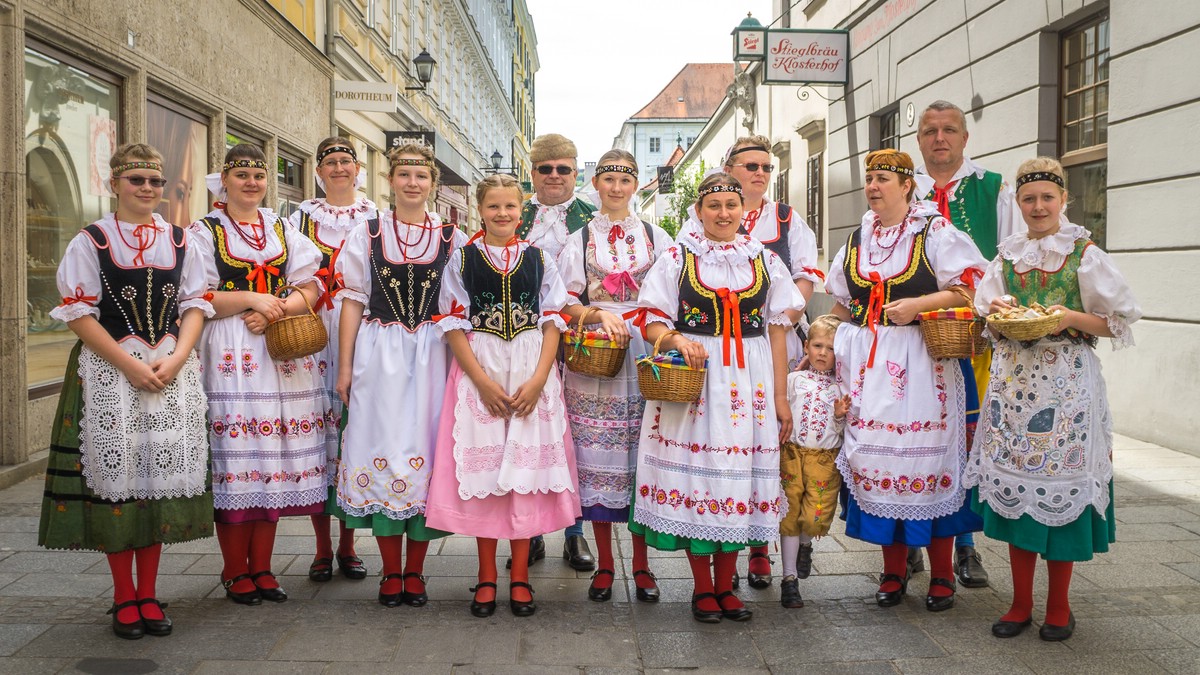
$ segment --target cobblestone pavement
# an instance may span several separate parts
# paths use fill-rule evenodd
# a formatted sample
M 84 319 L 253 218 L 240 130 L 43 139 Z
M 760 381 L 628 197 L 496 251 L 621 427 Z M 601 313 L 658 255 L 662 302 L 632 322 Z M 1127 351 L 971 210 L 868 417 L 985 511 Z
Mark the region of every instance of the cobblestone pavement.
M 164 552 L 158 589 L 176 626 L 172 637 L 122 641 L 109 632 L 111 585 L 105 560 L 93 552 L 44 551 L 35 546 L 42 481 L 37 477 L 0 492 L 0 673 L 356 673 L 626 673 L 688 670 L 709 672 L 930 673 L 1200 673 L 1200 458 L 1119 436 L 1116 450 L 1118 542 L 1112 551 L 1076 568 L 1071 597 L 1079 628 L 1067 643 L 1042 643 L 1033 629 L 1012 640 L 993 639 L 988 626 L 1007 608 L 1011 590 L 1006 547 L 980 537 L 980 548 L 994 583 L 987 589 L 961 589 L 955 609 L 935 615 L 922 608 L 928 572 L 916 575 L 912 592 L 899 607 L 880 609 L 871 599 L 881 561 L 879 550 L 835 532 L 817 543 L 813 576 L 800 583 L 806 607 L 787 611 L 778 604 L 778 581 L 770 589 L 741 592 L 756 615 L 747 623 L 698 624 L 689 614 L 690 577 L 683 554 L 660 554 L 650 559 L 664 596 L 657 606 L 633 602 L 628 534 L 622 536 L 614 601 L 602 604 L 587 601 L 588 573 L 575 573 L 553 554 L 561 550 L 561 536 L 546 538 L 551 556 L 531 569 L 540 610 L 530 619 L 513 618 L 503 601 L 492 619 L 474 619 L 466 610 L 475 571 L 474 540 L 456 536 L 434 543 L 426 566 L 431 602 L 425 607 L 386 609 L 376 603 L 375 580 L 312 583 L 305 576 L 314 548 L 307 519 L 281 523 L 273 566 L 292 599 L 280 605 L 236 606 L 225 599 L 219 585 L 220 558 L 215 538 L 173 546 Z M 359 536 L 357 546 L 372 574 L 381 568 L 373 538 Z M 1036 621 L 1044 612 L 1045 568 L 1039 564 Z

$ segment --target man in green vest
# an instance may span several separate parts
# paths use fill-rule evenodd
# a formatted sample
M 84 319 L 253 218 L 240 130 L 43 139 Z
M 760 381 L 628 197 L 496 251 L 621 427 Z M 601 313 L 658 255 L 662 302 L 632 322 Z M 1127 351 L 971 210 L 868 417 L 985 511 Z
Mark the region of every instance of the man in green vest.
M 575 195 L 577 172 L 577 148 L 573 142 L 560 134 L 544 134 L 534 139 L 531 149 L 532 180 L 535 194 L 522 210 L 522 222 L 517 231 L 518 236 L 531 242 L 547 255 L 556 259 L 565 245 L 569 234 L 576 232 L 590 222 L 596 209 L 593 205 Z M 595 561 L 583 534 L 582 519 L 565 530 L 564 550 L 562 556 L 573 569 L 587 571 L 595 569 Z M 529 564 L 546 556 L 544 537 L 538 536 L 531 539 L 529 554 Z
M 1025 226 L 1015 202 L 1015 194 L 1000 174 L 983 169 L 964 154 L 968 138 L 965 113 L 961 108 L 943 99 L 930 104 L 922 113 L 918 127 L 918 144 L 925 164 L 917 169 L 917 198 L 934 202 L 943 216 L 971 237 L 985 258 L 992 259 L 996 257 L 998 243 L 1015 231 L 1024 230 Z M 988 585 L 988 575 L 975 548 L 972 532 L 956 538 L 955 570 L 959 583 L 967 587 L 984 587 Z M 964 367 L 964 376 L 974 375 L 977 391 L 974 410 L 968 410 L 968 423 L 974 423 L 979 413 L 979 397 L 986 389 L 991 351 L 974 359 L 970 369 Z M 923 568 L 920 550 L 910 549 L 910 565 L 917 569 Z

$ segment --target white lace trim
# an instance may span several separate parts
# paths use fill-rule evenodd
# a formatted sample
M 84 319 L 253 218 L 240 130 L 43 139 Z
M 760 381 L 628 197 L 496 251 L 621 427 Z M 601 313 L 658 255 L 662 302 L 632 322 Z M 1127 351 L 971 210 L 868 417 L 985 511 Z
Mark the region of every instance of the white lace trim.
M 242 493 L 218 493 L 214 484 L 214 508 L 222 510 L 243 510 L 255 508 L 278 509 L 307 506 L 325 502 L 328 496 L 327 489 L 323 480 L 315 487 L 299 491 L 271 493 L 258 492 Z
M 1078 225 L 1067 223 L 1062 225 L 1056 233 L 1039 238 L 1030 238 L 1027 232 L 1014 233 L 1002 241 L 998 247 L 999 257 L 1012 262 L 1021 262 L 1032 268 L 1040 268 L 1045 260 L 1048 253 L 1054 253 L 1065 257 L 1073 252 L 1077 241 L 1090 238 L 1091 234 L 1088 230 Z
M 197 308 L 201 310 L 206 318 L 211 318 L 215 315 L 215 311 L 211 303 L 202 297 L 180 301 L 178 309 L 178 313 L 181 317 L 188 309 Z
M 772 525 L 749 523 L 741 527 L 719 527 L 702 525 L 665 518 L 647 509 L 634 506 L 634 521 L 657 532 L 686 538 L 718 542 L 745 543 L 752 541 L 774 542 L 779 540 L 779 520 L 772 519 Z M 781 509 L 786 507 L 786 500 L 781 500 Z M 781 511 L 780 520 L 786 514 Z
M 344 288 L 338 291 L 338 296 L 343 300 L 352 300 L 364 305 L 364 307 L 369 305 L 369 298 L 365 293 L 347 288 Z
M 99 321 L 100 315 L 100 310 L 96 307 L 85 302 L 76 302 L 68 305 L 60 305 L 51 310 L 49 316 L 54 319 L 67 323 L 83 317 L 91 315 Z
M 627 232 L 634 228 L 641 228 L 642 226 L 640 219 L 632 213 L 627 217 L 619 222 L 615 223 L 606 215 L 599 211 L 593 212 L 593 218 L 590 224 L 596 226 L 598 234 L 606 237 L 615 225 L 619 224 L 623 230 Z
M 376 212 L 376 205 L 370 200 L 364 197 L 359 197 L 354 204 L 347 206 L 332 206 L 324 199 L 312 199 L 302 202 L 298 208 L 308 214 L 310 219 L 322 227 L 337 231 L 347 232 L 368 221 Z
M 549 315 L 544 315 L 539 318 L 537 325 L 539 329 L 543 328 L 548 323 L 552 323 L 561 331 L 567 330 L 568 326 L 565 320 L 557 313 Z
M 115 366 L 85 347 L 79 354 L 79 374 L 83 383 L 83 415 L 78 419 L 82 472 L 86 484 L 97 496 L 110 501 L 191 497 L 205 493 L 208 454 L 207 431 L 203 413 L 208 404 L 201 382 L 199 361 L 194 352 L 190 354 L 174 381 L 158 394 L 136 390 Z M 125 341 L 120 345 L 138 360 L 148 363 L 171 354 L 176 343 L 171 338 L 152 350 L 136 340 Z
M 406 508 L 398 511 L 386 508 L 384 505 L 376 503 L 361 507 L 354 506 L 345 500 L 339 492 L 337 496 L 337 504 L 346 514 L 360 518 L 366 518 L 380 513 L 391 520 L 402 521 L 425 513 L 425 503 Z
M 696 255 L 706 260 L 717 260 L 731 257 L 742 258 L 752 258 L 760 254 L 763 249 L 763 244 L 749 235 L 739 233 L 732 241 L 726 242 L 713 241 L 704 236 L 703 231 L 685 233 L 678 241 L 684 245 Z
M 592 491 L 588 498 L 581 497 L 581 508 L 587 508 L 597 506 L 617 510 L 631 508 L 632 493 L 632 489 L 622 497 L 609 492 Z
M 768 320 L 768 325 L 780 325 L 789 327 L 793 327 L 795 324 L 785 312 L 781 312 L 774 315 Z
M 1111 341 L 1112 350 L 1115 351 L 1126 348 L 1135 346 L 1135 343 L 1132 330 L 1127 320 L 1123 317 L 1116 314 L 1105 316 L 1108 327 L 1113 334 Z

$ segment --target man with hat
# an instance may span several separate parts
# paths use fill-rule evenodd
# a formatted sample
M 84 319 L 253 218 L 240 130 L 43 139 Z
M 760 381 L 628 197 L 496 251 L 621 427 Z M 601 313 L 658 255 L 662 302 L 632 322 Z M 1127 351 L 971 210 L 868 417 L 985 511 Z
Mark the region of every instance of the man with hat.
M 992 259 L 996 257 L 998 243 L 1014 232 L 1026 229 L 1015 202 L 1015 194 L 1000 174 L 983 169 L 963 153 L 969 137 L 964 110 L 949 102 L 940 99 L 930 104 L 922 113 L 918 127 L 918 142 L 924 164 L 916 170 L 916 198 L 936 202 L 941 215 L 970 236 L 985 258 Z M 984 587 L 988 585 L 988 575 L 975 548 L 972 533 L 956 538 L 955 570 L 959 583 L 967 587 Z M 968 445 L 979 413 L 978 395 L 986 390 L 991 357 L 990 349 L 964 366 L 964 376 L 975 381 L 977 388 L 973 406 L 968 392 Z M 919 570 L 923 567 L 919 549 L 910 549 L 910 565 Z
M 541 249 L 546 255 L 556 259 L 566 244 L 568 235 L 582 228 L 591 221 L 596 207 L 575 195 L 577 171 L 577 149 L 574 143 L 560 134 L 544 134 L 534 139 L 531 148 L 532 180 L 535 194 L 522 210 L 522 222 L 516 234 Z M 595 569 L 595 561 L 583 533 L 582 519 L 578 519 L 575 524 L 565 530 L 563 557 L 574 570 L 587 571 Z M 529 550 L 530 565 L 546 556 L 544 537 L 538 536 L 531 539 Z

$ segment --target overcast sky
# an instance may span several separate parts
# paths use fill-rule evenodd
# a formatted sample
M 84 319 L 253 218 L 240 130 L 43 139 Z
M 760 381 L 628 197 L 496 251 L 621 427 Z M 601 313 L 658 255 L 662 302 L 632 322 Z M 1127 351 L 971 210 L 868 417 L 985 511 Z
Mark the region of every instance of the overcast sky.
M 527 0 L 537 34 L 540 69 L 536 74 L 535 133 L 562 133 L 578 145 L 580 162 L 594 161 L 610 147 L 623 122 L 650 101 L 687 62 L 731 62 L 733 30 L 749 11 L 765 26 L 772 20 L 770 0 Z

